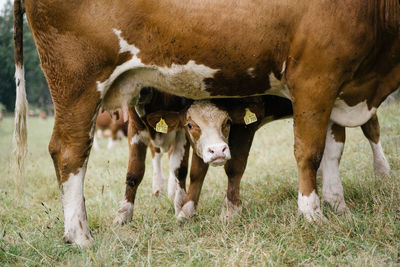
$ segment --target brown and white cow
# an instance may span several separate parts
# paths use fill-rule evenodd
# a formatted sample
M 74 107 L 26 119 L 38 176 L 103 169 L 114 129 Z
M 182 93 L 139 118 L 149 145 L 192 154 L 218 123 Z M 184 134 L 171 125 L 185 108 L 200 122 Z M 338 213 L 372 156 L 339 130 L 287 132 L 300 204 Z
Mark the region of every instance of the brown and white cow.
M 118 110 L 117 113 L 111 114 L 102 109 L 101 109 L 97 116 L 96 121 L 96 126 L 97 134 L 103 136 L 108 135 L 108 143 L 107 148 L 110 149 L 115 145 L 115 141 L 121 137 L 119 136 L 127 136 L 127 132 L 128 122 L 124 122 L 122 115 L 122 111 Z M 93 146 L 94 149 L 100 149 L 98 144 L 96 135 L 94 135 Z M 109 131 L 109 133 L 106 132 Z
M 238 97 L 267 94 L 276 94 L 289 96 L 293 103 L 295 144 L 294 151 L 298 167 L 299 185 L 299 212 L 309 219 L 317 220 L 322 217 L 316 187 L 316 173 L 323 155 L 329 119 L 341 126 L 355 126 L 365 124 L 375 113 L 376 109 L 389 94 L 398 88 L 400 81 L 400 4 L 398 0 L 358 0 L 350 1 L 290 0 L 286 1 L 220 0 L 191 1 L 171 0 L 120 0 L 110 1 L 14 0 L 16 82 L 17 86 L 15 136 L 17 147 L 17 163 L 21 172 L 26 151 L 26 105 L 22 45 L 22 18 L 25 11 L 40 58 L 42 68 L 49 86 L 55 108 L 55 123 L 49 149 L 53 159 L 62 196 L 65 228 L 65 240 L 80 245 L 90 244 L 91 236 L 87 223 L 83 189 L 83 182 L 93 137 L 96 114 L 100 105 L 112 110 L 122 106 L 125 114 L 142 87 L 153 87 L 165 92 L 195 99 L 219 97 Z
M 170 166 L 168 185 L 168 196 L 174 203 L 176 212 L 181 209 L 186 193 L 186 180 L 190 145 L 186 137 L 184 126 L 191 127 L 192 131 L 187 135 L 195 152 L 208 164 L 215 165 L 223 164 L 230 159 L 230 151 L 228 145 L 228 138 L 230 126 L 230 120 L 227 112 L 218 108 L 208 101 L 193 101 L 180 97 L 158 92 L 152 89 L 141 90 L 139 108 L 129 110 L 129 117 L 128 137 L 129 141 L 129 163 L 126 178 L 126 186 L 125 197 L 120 206 L 114 223 L 123 224 L 131 220 L 133 212 L 134 202 L 137 189 L 143 177 L 145 169 L 145 158 L 147 149 L 150 145 L 153 161 L 153 194 L 158 195 L 164 190 L 164 180 L 161 165 L 161 156 L 168 151 Z M 160 132 L 158 125 L 162 119 L 166 126 L 165 132 Z

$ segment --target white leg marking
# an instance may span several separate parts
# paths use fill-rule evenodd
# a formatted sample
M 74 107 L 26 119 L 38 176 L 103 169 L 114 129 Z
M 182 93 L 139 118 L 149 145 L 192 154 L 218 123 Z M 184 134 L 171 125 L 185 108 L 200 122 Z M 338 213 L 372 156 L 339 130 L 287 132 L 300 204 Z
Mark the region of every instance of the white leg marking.
M 153 166 L 153 186 L 152 184 L 153 193 L 155 196 L 159 196 L 164 190 L 165 187 L 163 174 L 162 171 L 161 161 L 162 155 L 161 153 L 155 153 L 155 155 L 153 159 L 152 158 Z
M 387 161 L 382 148 L 380 140 L 377 144 L 369 140 L 373 153 L 373 161 L 374 171 L 375 177 L 390 177 L 390 167 Z
M 234 205 L 231 201 L 229 201 L 227 197 L 225 197 L 223 203 L 221 211 L 220 218 L 223 221 L 228 221 L 236 217 L 239 213 L 241 209 L 240 206 L 238 206 Z
M 92 239 L 90 231 L 88 226 L 87 221 L 85 206 L 83 189 L 84 183 L 84 178 L 86 167 L 81 167 L 76 175 L 71 173 L 69 176 L 68 180 L 61 185 L 61 194 L 63 206 L 64 214 L 64 223 L 65 227 L 64 240 L 75 244 L 79 246 L 87 246 L 91 243 Z
M 349 211 L 344 200 L 342 184 L 339 175 L 339 164 L 342 153 L 344 147 L 344 143 L 340 142 L 336 142 L 333 135 L 331 131 L 332 123 L 330 123 L 328 128 L 328 132 L 326 136 L 326 140 L 324 153 L 323 157 L 321 161 L 320 168 L 322 172 L 323 183 L 322 192 L 322 198 L 323 202 L 327 202 L 333 208 L 337 211 L 342 212 L 347 212 Z
M 175 212 L 175 216 L 178 216 L 182 208 L 185 196 L 186 196 L 186 194 L 185 190 L 178 185 L 176 186 L 176 190 L 174 202 Z M 178 181 L 175 182 L 178 184 Z
M 179 130 L 176 134 L 175 142 L 175 146 L 173 151 L 170 156 L 170 162 L 169 160 L 170 166 L 168 184 L 168 199 L 173 200 L 175 196 L 175 194 L 177 183 L 178 177 L 176 177 L 176 171 L 181 165 L 183 157 L 185 152 L 186 138 L 184 130 Z
M 133 214 L 134 205 L 126 200 L 122 200 L 124 201 L 121 201 L 117 214 L 113 222 L 115 224 L 123 225 L 131 221 Z
M 149 135 L 147 131 L 148 130 L 142 130 L 144 131 L 140 131 L 131 138 L 130 144 L 133 145 L 137 144 L 137 143 L 141 142 L 147 145 L 149 141 Z
M 111 149 L 115 146 L 116 142 L 111 138 L 113 137 L 109 137 L 108 141 L 108 145 L 107 148 L 109 149 Z
M 308 196 L 302 195 L 299 191 L 298 198 L 298 209 L 299 213 L 305 217 L 309 222 L 314 221 L 318 221 L 324 218 L 320 208 L 320 201 L 318 196 L 315 191 L 314 189 L 311 194 Z
M 183 206 L 177 217 L 179 219 L 186 219 L 190 218 L 194 216 L 196 211 L 195 206 L 193 201 L 189 201 Z

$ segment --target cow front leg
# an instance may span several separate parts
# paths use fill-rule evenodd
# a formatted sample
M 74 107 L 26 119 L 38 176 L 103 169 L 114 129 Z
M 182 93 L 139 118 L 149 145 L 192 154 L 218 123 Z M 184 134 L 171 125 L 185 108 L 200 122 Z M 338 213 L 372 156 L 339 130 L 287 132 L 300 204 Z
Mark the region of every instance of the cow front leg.
M 192 153 L 192 159 L 190 175 L 190 183 L 188 192 L 186 196 L 180 206 L 176 207 L 175 213 L 178 219 L 186 219 L 192 217 L 195 213 L 204 179 L 208 169 L 209 165 L 204 163 L 203 159 L 199 157 L 196 153 Z M 178 194 L 178 188 L 177 191 Z
M 56 172 L 61 193 L 64 217 L 64 241 L 83 247 L 88 246 L 92 241 L 92 236 L 87 221 L 84 193 L 84 179 L 88 160 L 93 138 L 95 121 L 99 102 L 92 103 L 76 101 L 76 105 L 65 107 L 55 102 L 56 113 L 54 127 L 51 140 L 49 146 L 49 151 L 52 157 Z
M 361 126 L 363 132 L 365 136 L 368 140 L 370 144 L 373 154 L 373 159 L 374 173 L 376 178 L 390 177 L 390 167 L 387 161 L 382 148 L 380 140 L 380 127 L 378 119 L 375 113 L 368 122 Z
M 238 215 L 240 208 L 240 182 L 246 167 L 249 153 L 256 130 L 256 125 L 252 126 L 253 125 L 246 126 L 233 124 L 231 128 L 229 139 L 229 145 L 231 153 L 231 158 L 224 166 L 228 181 L 227 193 L 223 203 L 220 217 L 222 221 L 228 220 Z
M 125 197 L 123 201 L 122 200 L 113 223 L 121 225 L 128 223 L 132 218 L 133 214 L 135 197 L 136 195 L 137 189 L 143 178 L 145 171 L 145 163 L 147 147 L 147 143 L 141 138 L 148 133 L 143 129 L 138 129 L 135 125 L 134 114 L 130 110 L 129 117 L 128 131 L 129 153 L 129 160 L 127 173 L 126 178 L 126 184 Z
M 326 137 L 325 148 L 323 157 L 321 161 L 320 168 L 322 172 L 322 179 L 323 183 L 322 188 L 322 198 L 323 202 L 327 203 L 334 209 L 339 212 L 346 213 L 350 212 L 346 205 L 344 200 L 343 189 L 339 174 L 339 165 L 340 161 L 343 151 L 345 139 L 345 128 L 334 123 L 330 122 L 328 126 L 328 129 Z

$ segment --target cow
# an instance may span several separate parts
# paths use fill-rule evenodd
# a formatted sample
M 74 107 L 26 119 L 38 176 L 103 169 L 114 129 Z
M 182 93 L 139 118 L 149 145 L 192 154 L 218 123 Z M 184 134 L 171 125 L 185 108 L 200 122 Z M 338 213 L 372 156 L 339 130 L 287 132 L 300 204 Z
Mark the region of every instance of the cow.
M 98 113 L 96 120 L 96 128 L 98 135 L 106 136 L 106 131 L 110 131 L 109 135 L 107 148 L 110 149 L 115 146 L 115 141 L 122 135 L 127 137 L 127 131 L 128 123 L 123 121 L 122 113 L 119 109 L 115 114 L 111 114 L 102 109 Z M 94 149 L 99 149 L 96 135 L 94 135 L 93 146 Z
M 65 240 L 81 246 L 89 245 L 92 238 L 87 222 L 84 200 L 83 183 L 94 134 L 95 119 L 100 105 L 111 111 L 122 107 L 124 118 L 128 118 L 129 108 L 143 87 L 154 87 L 163 92 L 194 99 L 253 96 L 271 94 L 285 96 L 293 101 L 294 137 L 294 152 L 298 168 L 299 191 L 298 196 L 298 212 L 309 221 L 323 220 L 316 185 L 316 174 L 324 151 L 327 130 L 330 120 L 343 127 L 363 125 L 374 116 L 376 110 L 389 94 L 400 86 L 400 4 L 398 0 L 377 0 L 331 1 L 309 0 L 268 1 L 243 0 L 197 1 L 163 0 L 108 1 L 14 0 L 15 29 L 16 99 L 15 125 L 16 161 L 18 165 L 18 176 L 22 176 L 26 149 L 26 103 L 22 44 L 22 19 L 25 12 L 39 55 L 42 68 L 49 86 L 55 109 L 55 122 L 49 146 L 61 192 L 64 214 Z

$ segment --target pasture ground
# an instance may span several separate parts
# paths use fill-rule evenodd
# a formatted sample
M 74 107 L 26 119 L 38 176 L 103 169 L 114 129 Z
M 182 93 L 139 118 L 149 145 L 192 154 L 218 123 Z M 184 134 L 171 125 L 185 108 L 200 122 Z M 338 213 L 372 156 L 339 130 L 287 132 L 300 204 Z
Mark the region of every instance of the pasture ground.
M 0 266 L 14 265 L 39 266 L 45 265 L 80 266 L 90 265 L 99 266 L 152 266 L 169 266 L 330 265 L 379 266 L 400 265 L 400 103 L 393 103 L 380 109 L 381 141 L 393 172 L 391 179 L 374 179 L 372 164 L 372 155 L 368 142 L 363 136 L 360 128 L 347 129 L 347 142 L 340 169 L 346 201 L 354 216 L 347 217 L 338 216 L 328 207 L 322 207 L 329 222 L 318 225 L 307 223 L 297 216 L 297 171 L 292 149 L 293 145 L 292 120 L 284 120 L 271 123 L 263 127 L 257 134 L 250 156 L 247 170 L 242 180 L 241 191 L 243 208 L 240 217 L 228 223 L 222 223 L 219 218 L 226 187 L 226 179 L 222 168 L 210 168 L 200 200 L 196 217 L 186 222 L 179 222 L 174 218 L 173 205 L 164 195 L 158 198 L 151 197 L 151 160 L 148 152 L 146 173 L 137 195 L 133 221 L 123 227 L 111 225 L 124 192 L 128 150 L 126 138 L 112 150 L 106 150 L 106 140 L 100 140 L 101 151 L 93 151 L 89 161 L 85 184 L 85 190 L 88 219 L 95 241 L 92 247 L 82 250 L 62 242 L 63 228 L 61 202 L 52 162 L 47 149 L 53 123 L 52 118 L 45 121 L 37 118 L 29 118 L 29 150 L 26 179 L 22 182 L 23 191 L 18 193 L 14 187 L 13 173 L 10 168 L 10 155 L 13 118 L 5 118 L 0 125 Z M 165 177 L 168 170 L 166 157 L 163 162 Z

